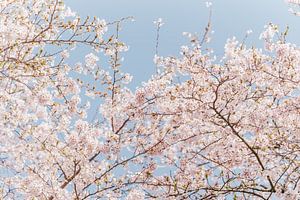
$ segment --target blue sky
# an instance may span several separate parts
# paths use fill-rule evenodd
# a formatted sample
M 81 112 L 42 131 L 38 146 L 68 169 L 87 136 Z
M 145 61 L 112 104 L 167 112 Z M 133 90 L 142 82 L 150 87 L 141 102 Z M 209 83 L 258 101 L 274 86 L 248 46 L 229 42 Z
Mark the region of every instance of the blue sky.
M 83 17 L 88 15 L 102 18 L 108 21 L 112 21 L 117 20 L 123 17 L 132 16 L 135 18 L 135 22 L 129 22 L 124 24 L 121 32 L 121 39 L 130 46 L 130 50 L 124 54 L 125 58 L 122 69 L 134 75 L 133 84 L 135 86 L 139 85 L 141 81 L 147 80 L 155 70 L 153 62 L 153 58 L 155 51 L 155 46 L 156 30 L 153 21 L 161 17 L 165 23 L 161 30 L 160 39 L 159 52 L 161 56 L 178 55 L 180 46 L 188 43 L 187 39 L 182 35 L 182 32 L 202 33 L 207 23 L 208 15 L 208 11 L 203 0 L 66 0 L 66 4 Z M 246 43 L 250 46 L 262 47 L 262 42 L 257 39 L 265 24 L 272 22 L 278 25 L 283 31 L 288 24 L 290 27 L 288 41 L 300 45 L 300 17 L 297 17 L 288 12 L 288 5 L 282 0 L 216 0 L 211 3 L 213 3 L 212 28 L 215 32 L 210 45 L 214 50 L 217 56 L 222 56 L 224 44 L 227 38 L 235 36 L 240 40 L 242 40 L 247 30 L 252 28 L 253 32 L 248 39 Z

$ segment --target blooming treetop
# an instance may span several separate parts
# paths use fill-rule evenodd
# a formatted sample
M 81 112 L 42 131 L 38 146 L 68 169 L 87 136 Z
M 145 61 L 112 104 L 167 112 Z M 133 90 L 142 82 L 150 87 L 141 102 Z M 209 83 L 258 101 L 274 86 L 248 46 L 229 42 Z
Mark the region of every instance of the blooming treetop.
M 0 5 L 0 151 L 0 199 L 126 199 L 130 200 L 143 199 L 293 199 L 299 198 L 300 181 L 300 113 L 299 85 L 300 81 L 300 48 L 285 41 L 286 32 L 281 34 L 276 26 L 270 23 L 261 35 L 266 50 L 248 48 L 234 38 L 227 40 L 224 57 L 218 62 L 211 53 L 202 49 L 202 42 L 192 35 L 191 46 L 182 46 L 180 57 L 156 57 L 155 62 L 160 70 L 133 92 L 125 86 L 131 80 L 131 76 L 120 71 L 120 53 L 129 48 L 117 38 L 122 20 L 111 23 L 95 18 L 81 19 L 59 0 L 1 0 Z M 92 48 L 83 62 L 70 65 L 66 62 L 71 52 L 78 44 Z M 109 59 L 110 70 L 106 70 L 99 66 L 102 51 Z M 104 35 L 110 25 L 117 28 L 117 33 L 108 37 Z M 98 109 L 91 110 L 92 101 L 100 103 Z

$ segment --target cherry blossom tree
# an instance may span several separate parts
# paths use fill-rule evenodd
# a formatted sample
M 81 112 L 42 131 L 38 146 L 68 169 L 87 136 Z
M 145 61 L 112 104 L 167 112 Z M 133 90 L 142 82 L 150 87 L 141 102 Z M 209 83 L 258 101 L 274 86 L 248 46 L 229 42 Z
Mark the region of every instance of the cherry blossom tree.
M 218 60 L 212 52 L 202 47 L 209 41 L 210 22 L 202 39 L 186 32 L 191 42 L 189 46 L 182 46 L 180 57 L 161 57 L 157 54 L 154 59 L 158 72 L 135 90 L 130 90 L 127 85 L 131 79 L 130 75 L 120 70 L 122 55 L 128 48 L 119 38 L 119 32 L 122 22 L 130 18 L 108 23 L 95 17 L 82 19 L 63 4 L 62 0 L 1 0 L 0 5 L 0 143 L 0 199 L 126 199 L 130 200 L 143 199 L 298 199 L 300 189 L 300 98 L 299 94 L 300 74 L 300 48 L 286 41 L 287 30 L 281 33 L 276 25 L 268 24 L 260 37 L 265 46 L 264 50 L 247 46 L 235 38 L 227 39 L 224 56 Z M 77 46 L 91 49 L 82 63 L 68 64 L 68 58 Z M 103 68 L 104 56 L 108 58 L 109 69 Z M 113 34 L 107 33 L 108 28 L 115 30 Z M 160 19 L 157 24 L 160 29 L 162 24 Z

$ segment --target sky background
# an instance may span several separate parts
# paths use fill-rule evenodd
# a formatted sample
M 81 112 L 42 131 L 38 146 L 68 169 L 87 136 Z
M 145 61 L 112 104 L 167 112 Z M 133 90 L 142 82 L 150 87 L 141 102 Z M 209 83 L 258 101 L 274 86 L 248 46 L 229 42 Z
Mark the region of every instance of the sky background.
M 83 17 L 88 16 L 96 16 L 109 22 L 129 16 L 133 16 L 136 21 L 132 22 L 129 21 L 123 24 L 120 35 L 121 40 L 130 45 L 130 50 L 124 54 L 123 71 L 128 72 L 134 76 L 132 86 L 137 86 L 143 81 L 147 80 L 155 71 L 155 67 L 153 63 L 153 57 L 155 53 L 156 35 L 156 29 L 153 21 L 160 17 L 165 23 L 160 32 L 159 51 L 160 56 L 179 55 L 180 46 L 188 44 L 188 40 L 181 33 L 186 32 L 196 33 L 202 34 L 206 25 L 207 25 L 209 12 L 205 5 L 205 0 L 66 0 L 66 5 Z M 245 43 L 250 46 L 262 47 L 262 42 L 258 38 L 265 25 L 271 22 L 278 25 L 283 32 L 288 24 L 289 28 L 288 42 L 300 44 L 300 17 L 293 16 L 288 10 L 288 6 L 284 0 L 214 0 L 212 7 L 212 29 L 214 33 L 209 47 L 213 48 L 218 58 L 222 57 L 225 41 L 234 36 L 241 41 L 249 29 L 254 30 Z M 82 58 L 87 53 L 82 50 Z

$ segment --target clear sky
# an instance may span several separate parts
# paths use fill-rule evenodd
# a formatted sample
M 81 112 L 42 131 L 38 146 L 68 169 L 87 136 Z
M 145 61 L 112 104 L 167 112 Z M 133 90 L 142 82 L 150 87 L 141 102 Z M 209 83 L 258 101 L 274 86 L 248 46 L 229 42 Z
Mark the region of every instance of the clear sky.
M 132 16 L 135 18 L 135 22 L 129 22 L 124 24 L 121 33 L 121 39 L 130 46 L 130 50 L 124 55 L 123 70 L 134 75 L 133 86 L 139 85 L 140 82 L 148 79 L 155 70 L 153 62 L 153 57 L 155 53 L 155 46 L 156 30 L 153 21 L 161 17 L 165 23 L 161 31 L 160 38 L 159 53 L 164 56 L 171 55 L 178 55 L 180 46 L 188 43 L 187 39 L 182 35 L 182 32 L 195 32 L 202 33 L 207 23 L 208 15 L 208 11 L 203 0 L 66 0 L 66 4 L 83 17 L 88 15 L 102 18 L 108 21 L 112 21 L 117 20 L 123 17 Z M 215 32 L 210 47 L 213 47 L 217 56 L 221 56 L 223 52 L 223 47 L 227 38 L 235 36 L 240 40 L 242 40 L 247 30 L 252 29 L 253 33 L 246 42 L 249 46 L 253 45 L 258 47 L 262 47 L 262 42 L 257 39 L 265 24 L 272 22 L 278 25 L 282 31 L 288 24 L 290 27 L 288 41 L 300 45 L 300 17 L 297 17 L 288 12 L 288 7 L 284 0 L 213 0 L 213 5 L 212 28 Z

